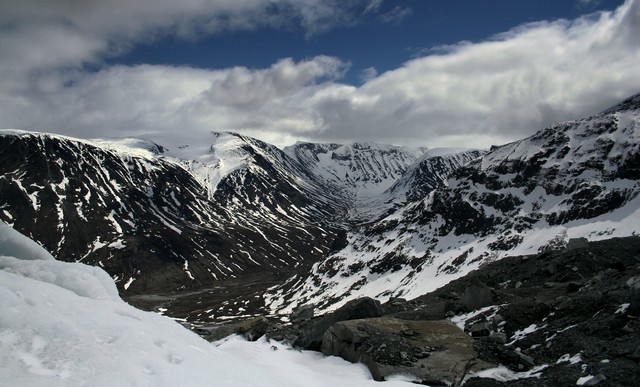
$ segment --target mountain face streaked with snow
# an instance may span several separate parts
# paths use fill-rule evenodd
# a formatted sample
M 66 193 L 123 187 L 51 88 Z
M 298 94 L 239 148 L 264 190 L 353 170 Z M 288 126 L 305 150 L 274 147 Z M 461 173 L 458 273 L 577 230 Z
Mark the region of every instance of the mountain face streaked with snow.
M 117 281 L 121 289 L 139 292 L 201 287 L 215 280 L 258 270 L 272 273 L 314 261 L 329 251 L 337 232 L 323 219 L 339 215 L 344 209 L 330 204 L 316 193 L 320 189 L 288 164 L 290 160 L 280 151 L 264 143 L 234 135 L 217 134 L 204 162 L 179 160 L 163 155 L 164 148 L 151 143 L 93 143 L 51 135 L 21 132 L 5 132 L 0 137 L 0 155 L 2 172 L 0 178 L 0 218 L 39 242 L 55 255 L 105 268 Z
M 512 254 L 528 254 L 562 246 L 575 237 L 597 239 L 638 233 L 640 160 L 639 139 L 640 96 L 635 96 L 596 116 L 551 126 L 528 138 L 484 152 L 476 150 L 411 148 L 365 143 L 347 145 L 299 143 L 282 150 L 258 140 L 232 133 L 213 133 L 206 147 L 158 144 L 142 140 L 81 140 L 55 135 L 8 130 L 0 132 L 0 219 L 44 246 L 57 257 L 102 267 L 115 279 L 122 295 L 190 294 L 190 306 L 163 306 L 167 313 L 197 320 L 262 312 L 285 314 L 300 304 L 314 303 L 328 310 L 362 294 L 384 299 L 391 296 L 416 297 L 491 261 Z M 246 285 L 235 300 L 224 293 Z M 200 297 L 210 293 L 217 301 Z
M 569 238 L 583 237 L 592 240 L 637 234 L 640 228 L 640 94 L 595 116 L 551 126 L 526 139 L 499 147 L 473 160 L 460 160 L 465 164 L 447 176 L 443 184 L 427 185 L 434 172 L 420 173 L 420 165 L 411 167 L 389 191 L 408 199 L 404 205 L 378 221 L 354 227 L 348 234 L 346 247 L 314 265 L 310 275 L 293 278 L 270 295 L 268 302 L 274 313 L 289 312 L 299 304 L 310 303 L 331 309 L 350 299 L 365 295 L 385 299 L 391 296 L 413 298 L 437 288 L 485 263 L 510 255 L 533 254 L 566 245 Z
M 258 140 L 231 133 L 212 133 L 210 147 L 194 150 L 181 146 L 172 151 L 148 141 L 128 139 L 115 141 L 99 140 L 87 141 L 54 135 L 16 131 L 2 131 L 0 135 L 0 219 L 42 244 L 57 257 L 102 267 L 111 275 L 125 294 L 150 294 L 215 287 L 227 279 L 234 283 L 272 281 L 307 272 L 311 265 L 324 257 L 341 242 L 360 187 L 383 190 L 420 156 L 423 151 L 387 146 L 353 144 L 352 149 L 367 148 L 366 154 L 333 158 L 312 165 Z M 328 171 L 335 171 L 347 167 L 352 178 L 344 185 L 337 179 L 324 179 Z

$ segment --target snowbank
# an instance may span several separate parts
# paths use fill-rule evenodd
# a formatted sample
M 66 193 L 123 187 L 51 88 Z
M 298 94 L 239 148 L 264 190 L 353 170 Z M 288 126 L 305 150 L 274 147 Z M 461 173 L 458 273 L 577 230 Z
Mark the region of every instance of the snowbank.
M 77 263 L 66 263 L 54 260 L 42 247 L 0 222 L 0 354 L 0 385 L 5 386 L 291 386 L 377 385 L 363 366 L 353 365 L 336 358 L 323 358 L 317 353 L 293 351 L 284 346 L 263 341 L 251 343 L 235 338 L 216 344 L 209 343 L 166 317 L 136 309 L 121 300 L 112 281 L 103 270 Z M 408 385 L 403 382 L 388 382 L 385 386 Z

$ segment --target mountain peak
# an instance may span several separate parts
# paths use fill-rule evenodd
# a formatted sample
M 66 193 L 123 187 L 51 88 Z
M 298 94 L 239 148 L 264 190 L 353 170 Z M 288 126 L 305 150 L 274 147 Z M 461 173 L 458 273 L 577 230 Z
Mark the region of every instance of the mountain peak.
M 636 110 L 640 109 L 640 92 L 629 97 L 609 108 L 601 112 L 600 114 L 607 114 L 617 112 L 632 110 Z

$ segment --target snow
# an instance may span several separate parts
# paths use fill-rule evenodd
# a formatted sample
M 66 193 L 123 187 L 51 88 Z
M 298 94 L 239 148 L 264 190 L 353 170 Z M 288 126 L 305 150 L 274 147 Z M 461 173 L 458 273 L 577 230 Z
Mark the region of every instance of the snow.
M 630 303 L 623 303 L 625 304 L 621 304 L 619 308 L 613 313 L 615 314 L 625 314 L 630 306 Z
M 491 310 L 493 312 L 485 319 L 488 321 L 494 317 L 501 305 L 496 305 L 494 306 L 490 306 L 486 307 L 470 312 L 452 317 L 450 321 L 457 325 L 461 330 L 464 330 L 466 323 L 477 316 Z
M 556 362 L 556 364 L 568 363 L 572 365 L 577 364 L 583 362 L 582 355 L 581 351 L 573 356 L 569 354 L 565 354 L 559 358 Z
M 581 377 L 577 380 L 576 385 L 585 385 L 595 376 L 591 375 L 586 375 L 588 376 Z
M 335 357 L 326 358 L 315 352 L 293 350 L 281 344 L 262 340 L 251 343 L 234 336 L 219 343 L 209 343 L 172 320 L 159 314 L 137 310 L 121 300 L 111 279 L 102 269 L 81 264 L 56 261 L 42 247 L 0 222 L 0 353 L 0 385 L 5 386 L 196 386 L 379 386 L 363 365 L 354 365 Z M 384 386 L 408 386 L 407 381 L 384 382 Z
M 514 372 L 504 366 L 500 366 L 469 374 L 469 375 L 465 377 L 465 380 L 473 377 L 488 378 L 503 382 L 507 382 L 520 379 L 531 378 L 538 378 L 541 376 L 541 372 L 549 366 L 547 365 L 541 365 L 535 367 L 528 371 L 522 372 Z

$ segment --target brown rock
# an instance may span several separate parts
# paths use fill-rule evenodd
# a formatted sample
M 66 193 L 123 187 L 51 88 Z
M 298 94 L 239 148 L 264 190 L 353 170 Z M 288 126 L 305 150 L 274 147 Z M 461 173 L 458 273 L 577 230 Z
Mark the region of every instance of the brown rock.
M 321 349 L 325 355 L 336 355 L 352 362 L 362 362 L 367 365 L 375 380 L 382 381 L 389 375 L 401 373 L 413 375 L 423 381 L 436 382 L 443 384 L 459 382 L 467 372 L 490 368 L 491 364 L 479 360 L 473 346 L 473 340 L 454 324 L 446 320 L 432 321 L 415 321 L 401 320 L 389 317 L 381 317 L 339 322 L 333 325 L 324 335 Z M 404 330 L 411 330 L 414 334 L 410 336 L 400 334 Z

